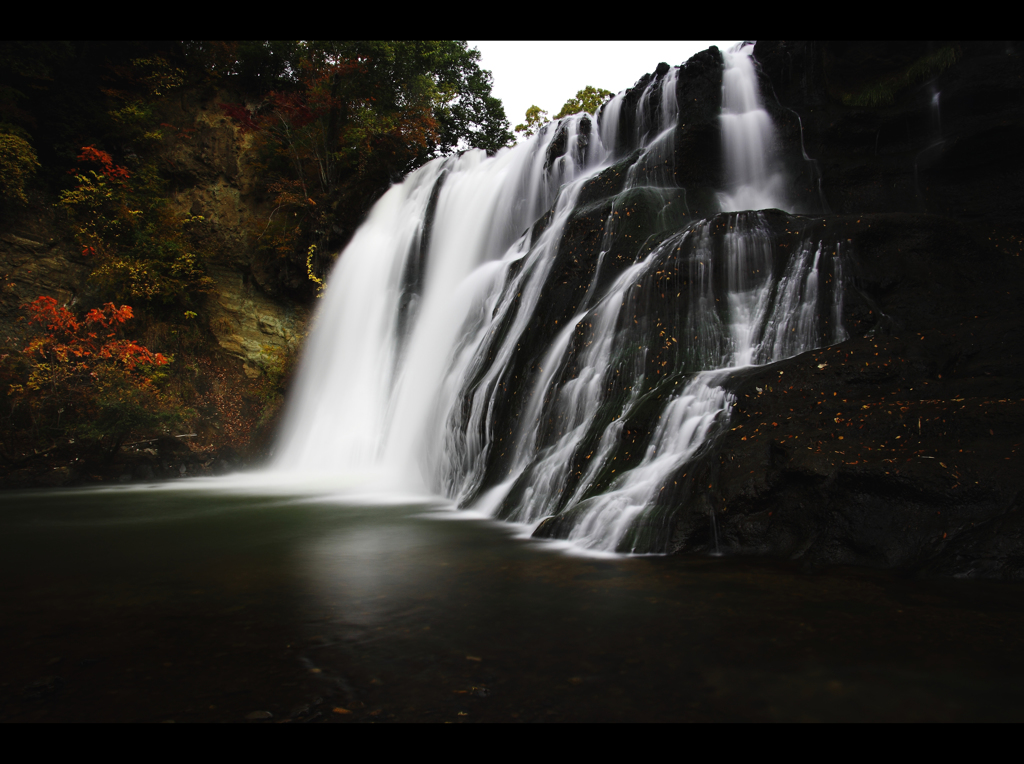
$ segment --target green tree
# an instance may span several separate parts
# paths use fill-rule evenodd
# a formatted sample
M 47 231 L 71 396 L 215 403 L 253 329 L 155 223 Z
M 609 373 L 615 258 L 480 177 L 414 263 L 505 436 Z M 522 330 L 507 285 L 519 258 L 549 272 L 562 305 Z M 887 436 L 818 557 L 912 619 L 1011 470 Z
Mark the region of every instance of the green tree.
M 255 108 L 226 104 L 222 107 L 247 131 L 254 132 L 272 204 L 272 214 L 258 224 L 256 247 L 286 280 L 295 274 L 323 274 L 332 255 L 340 250 L 368 208 L 389 186 L 429 160 L 460 149 L 479 148 L 494 152 L 512 140 L 500 101 L 491 95 L 491 74 L 479 68 L 479 52 L 468 48 L 464 41 L 306 41 L 297 44 L 286 71 L 273 74 L 281 87 L 267 93 Z
M 190 229 L 202 225 L 203 219 L 187 215 L 183 220 L 170 212 L 162 179 L 151 164 L 144 164 L 136 174 L 115 163 L 109 154 L 90 146 L 81 148 L 79 161 L 95 169 L 74 169 L 75 186 L 61 193 L 57 206 L 67 212 L 76 243 L 81 247 L 81 255 L 95 263 L 90 279 L 118 299 L 141 300 L 155 308 L 154 301 L 162 303 L 168 313 L 179 314 L 182 307 L 194 307 L 201 293 L 209 291 L 213 281 L 205 275 L 202 253 L 193 240 Z
M 612 92 L 591 86 L 587 86 L 577 92 L 576 96 L 566 101 L 559 112 L 554 117 L 555 121 L 571 115 L 582 112 L 593 114 L 607 100 L 613 96 Z M 532 104 L 526 111 L 524 123 L 519 124 L 514 128 L 515 132 L 520 133 L 526 138 L 531 137 L 545 124 L 551 121 L 548 117 L 548 112 Z
M 518 125 L 514 128 L 515 132 L 522 133 L 523 137 L 528 138 L 535 134 L 538 129 L 551 120 L 547 117 L 548 112 L 535 105 L 531 105 L 526 111 L 525 116 L 525 122 Z
M 566 101 L 559 112 L 554 116 L 555 120 L 578 113 L 583 112 L 594 114 L 603 103 L 614 95 L 610 91 L 597 88 L 589 85 L 577 92 L 575 97 Z

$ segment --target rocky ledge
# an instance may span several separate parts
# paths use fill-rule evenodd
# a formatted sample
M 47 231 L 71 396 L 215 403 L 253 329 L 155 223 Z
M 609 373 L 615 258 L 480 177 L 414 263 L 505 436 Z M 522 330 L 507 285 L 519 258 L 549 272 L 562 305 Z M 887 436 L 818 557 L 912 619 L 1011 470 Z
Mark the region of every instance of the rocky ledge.
M 176 437 L 166 436 L 126 444 L 113 456 L 101 452 L 92 444 L 69 442 L 15 459 L 7 458 L 0 452 L 0 490 L 11 489 L 80 487 L 98 484 L 142 482 L 152 482 L 201 476 L 219 476 L 249 466 L 249 460 L 229 445 L 218 447 L 197 447 L 189 445 L 190 435 Z
M 699 468 L 695 482 L 703 495 L 680 513 L 673 536 L 673 551 L 781 556 L 814 564 L 848 564 L 902 568 L 926 575 L 1024 579 L 1024 480 L 1020 451 L 1024 433 L 1024 319 L 1018 306 L 1022 271 L 1020 261 L 976 240 L 968 227 L 938 216 L 901 214 L 807 218 L 768 211 L 774 230 L 835 235 L 852 243 L 843 314 L 849 340 L 771 365 L 736 373 L 727 383 L 737 399 L 724 437 Z

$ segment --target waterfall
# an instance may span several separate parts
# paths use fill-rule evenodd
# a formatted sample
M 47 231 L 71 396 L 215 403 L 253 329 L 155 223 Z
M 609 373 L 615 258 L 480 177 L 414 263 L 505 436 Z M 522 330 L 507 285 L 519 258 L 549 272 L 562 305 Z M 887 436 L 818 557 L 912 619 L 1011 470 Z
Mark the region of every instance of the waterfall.
M 724 54 L 725 67 L 723 73 L 721 125 L 724 143 L 727 189 L 719 196 L 722 210 L 785 208 L 782 175 L 772 167 L 770 152 L 774 146 L 774 130 L 770 116 L 763 107 L 751 44 L 745 43 Z
M 565 538 L 584 549 L 625 552 L 664 552 L 670 520 L 687 494 L 686 465 L 712 446 L 726 426 L 733 398 L 719 383 L 736 367 L 768 363 L 844 338 L 841 326 L 841 249 L 808 239 L 780 260 L 761 209 L 782 206 L 782 177 L 764 155 L 771 142 L 771 122 L 761 105 L 750 45 L 725 53 L 721 116 L 728 184 L 719 197 L 723 213 L 710 220 L 691 219 L 676 179 L 675 146 L 678 119 L 678 66 L 610 99 L 595 115 L 578 114 L 544 126 L 530 141 L 491 157 L 478 150 L 429 163 L 386 192 L 342 254 L 332 274 L 292 390 L 272 470 L 284 475 L 359 473 L 380 491 L 401 489 L 441 495 L 509 521 L 528 524 L 536 535 Z M 600 207 L 603 225 L 590 251 L 568 249 L 576 222 Z M 589 190 L 625 174 L 609 202 L 602 208 Z M 646 240 L 634 240 L 636 215 L 647 219 Z

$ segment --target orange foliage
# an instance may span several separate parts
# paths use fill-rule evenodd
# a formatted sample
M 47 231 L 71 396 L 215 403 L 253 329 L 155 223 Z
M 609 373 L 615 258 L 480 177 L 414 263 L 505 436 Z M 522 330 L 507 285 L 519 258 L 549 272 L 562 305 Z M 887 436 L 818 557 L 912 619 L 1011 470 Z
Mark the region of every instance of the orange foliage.
M 23 350 L 20 362 L 8 360 L 8 376 L 12 381 L 7 390 L 12 406 L 21 410 L 27 437 L 33 440 L 63 436 L 106 441 L 113 454 L 130 431 L 152 431 L 180 420 L 184 413 L 175 397 L 163 393 L 157 369 L 170 363 L 169 357 L 153 352 L 133 339 L 121 336 L 125 325 L 134 315 L 131 306 L 109 303 L 89 311 L 80 318 L 49 296 L 41 296 L 24 306 L 30 324 L 37 331 Z
M 153 353 L 133 340 L 116 338 L 119 327 L 133 317 L 132 307 L 125 305 L 118 308 L 111 302 L 101 308 L 93 309 L 80 321 L 67 309 L 59 305 L 53 297 L 41 296 L 24 307 L 29 314 L 29 322 L 45 328 L 46 333 L 36 337 L 24 350 L 26 354 L 52 358 L 66 364 L 72 356 L 88 366 L 87 359 L 101 359 L 117 361 L 130 371 L 134 371 L 139 364 L 160 366 L 168 363 L 168 359 L 161 353 Z
M 97 149 L 93 146 L 82 147 L 77 159 L 82 162 L 95 162 L 101 166 L 100 174 L 104 176 L 109 180 L 120 185 L 126 184 L 131 175 L 127 168 L 114 164 L 112 157 L 106 152 Z M 80 174 L 80 170 L 76 168 L 68 172 L 74 175 Z

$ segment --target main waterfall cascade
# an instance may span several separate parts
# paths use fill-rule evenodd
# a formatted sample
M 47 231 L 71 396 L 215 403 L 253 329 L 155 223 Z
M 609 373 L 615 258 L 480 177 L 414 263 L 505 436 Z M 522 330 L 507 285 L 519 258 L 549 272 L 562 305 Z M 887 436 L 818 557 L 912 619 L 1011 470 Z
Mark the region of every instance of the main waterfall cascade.
M 594 115 L 578 114 L 544 126 L 532 140 L 488 159 L 481 150 L 430 162 L 384 194 L 341 256 L 331 277 L 291 397 L 272 470 L 291 473 L 356 473 L 375 477 L 377 489 L 437 493 L 502 519 L 536 526 L 537 535 L 563 537 L 588 550 L 662 553 L 681 497 L 689 465 L 727 425 L 733 398 L 719 383 L 738 367 L 769 363 L 845 338 L 841 323 L 840 248 L 806 239 L 778 273 L 770 231 L 758 209 L 783 206 L 783 178 L 766 159 L 773 124 L 761 105 L 750 44 L 724 54 L 722 128 L 728 185 L 718 197 L 724 215 L 698 221 L 681 214 L 673 149 L 678 120 L 677 67 L 648 80 L 638 100 L 620 92 Z M 625 163 L 626 179 L 605 220 L 597 258 L 582 264 L 560 249 L 586 183 Z M 633 201 L 641 197 L 658 208 L 659 235 L 629 244 L 621 230 Z M 553 317 L 551 295 L 561 287 L 576 288 L 566 320 Z M 568 258 L 580 276 L 575 285 L 552 270 Z

